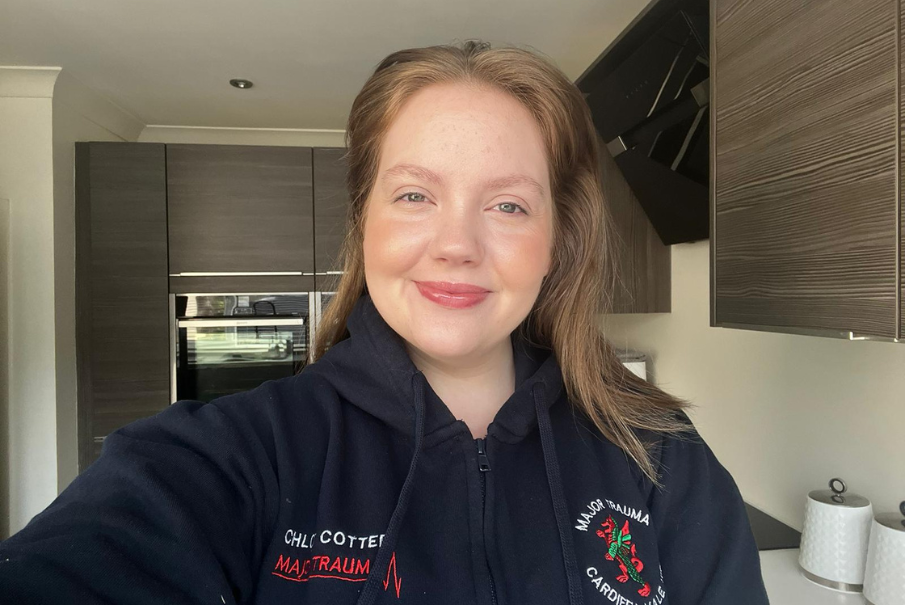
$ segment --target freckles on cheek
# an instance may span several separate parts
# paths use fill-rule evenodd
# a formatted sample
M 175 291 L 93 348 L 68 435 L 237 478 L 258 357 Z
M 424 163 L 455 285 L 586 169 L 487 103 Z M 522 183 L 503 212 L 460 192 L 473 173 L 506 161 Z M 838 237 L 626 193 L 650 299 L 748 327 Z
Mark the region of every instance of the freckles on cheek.
M 497 257 L 500 261 L 501 269 L 506 272 L 509 282 L 515 287 L 531 287 L 541 280 L 547 269 L 550 257 L 550 239 L 544 235 L 538 234 L 525 234 L 498 239 L 495 244 L 497 251 Z
M 365 260 L 369 270 L 385 274 L 397 272 L 407 269 L 416 262 L 419 256 L 419 237 L 407 226 L 398 222 L 377 219 L 366 227 L 364 246 Z

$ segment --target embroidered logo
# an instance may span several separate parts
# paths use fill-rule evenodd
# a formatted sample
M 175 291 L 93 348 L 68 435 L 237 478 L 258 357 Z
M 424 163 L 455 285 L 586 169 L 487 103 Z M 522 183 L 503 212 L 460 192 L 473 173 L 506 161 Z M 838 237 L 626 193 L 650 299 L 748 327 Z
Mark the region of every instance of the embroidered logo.
M 591 585 L 605 600 L 613 605 L 663 605 L 666 599 L 662 567 L 656 561 L 656 550 L 652 538 L 650 513 L 646 509 L 603 498 L 596 498 L 589 501 L 577 518 L 574 527 L 577 534 L 576 548 L 591 560 L 585 569 L 585 573 Z
M 628 520 L 625 521 L 623 527 L 619 529 L 611 514 L 601 525 L 602 529 L 598 529 L 596 533 L 598 537 L 602 538 L 606 541 L 607 549 L 605 556 L 606 560 L 617 562 L 622 573 L 615 579 L 621 583 L 626 583 L 630 578 L 643 586 L 636 592 L 643 597 L 650 596 L 650 584 L 644 580 L 640 573 L 644 567 L 642 560 L 637 556 L 636 547 L 632 542 Z

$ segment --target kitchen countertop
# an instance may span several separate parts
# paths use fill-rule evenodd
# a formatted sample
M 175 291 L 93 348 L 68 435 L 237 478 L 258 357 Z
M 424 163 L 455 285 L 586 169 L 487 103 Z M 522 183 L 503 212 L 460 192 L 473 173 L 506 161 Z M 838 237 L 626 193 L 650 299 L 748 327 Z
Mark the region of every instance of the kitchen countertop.
M 760 551 L 776 549 L 798 548 L 800 544 L 801 533 L 749 504 L 745 503 L 746 510 L 758 550 Z

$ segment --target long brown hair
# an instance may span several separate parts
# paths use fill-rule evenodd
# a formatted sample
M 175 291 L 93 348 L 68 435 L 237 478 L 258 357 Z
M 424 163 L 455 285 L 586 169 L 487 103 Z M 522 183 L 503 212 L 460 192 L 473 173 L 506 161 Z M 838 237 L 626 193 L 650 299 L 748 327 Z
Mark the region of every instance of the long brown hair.
M 346 132 L 347 183 L 350 200 L 347 229 L 340 256 L 343 273 L 331 302 L 325 311 L 315 339 L 314 359 L 319 359 L 331 344 L 348 337 L 346 322 L 356 301 L 366 290 L 363 256 L 365 206 L 377 174 L 382 139 L 405 101 L 420 89 L 431 84 L 457 82 L 497 88 L 521 102 L 536 119 L 544 140 L 554 204 L 554 239 L 551 268 L 542 285 L 536 303 L 518 330 L 528 340 L 553 350 L 558 360 L 569 400 L 585 412 L 606 438 L 623 449 L 655 484 L 660 485 L 651 455 L 652 443 L 638 438 L 636 428 L 677 435 L 690 429 L 676 412 L 690 405 L 628 372 L 598 328 L 599 314 L 609 311 L 616 282 L 612 225 L 603 200 L 598 161 L 598 142 L 590 111 L 577 87 L 552 63 L 533 52 L 513 47 L 491 49 L 488 43 L 469 40 L 460 46 L 445 45 L 396 51 L 382 60 L 353 103 Z

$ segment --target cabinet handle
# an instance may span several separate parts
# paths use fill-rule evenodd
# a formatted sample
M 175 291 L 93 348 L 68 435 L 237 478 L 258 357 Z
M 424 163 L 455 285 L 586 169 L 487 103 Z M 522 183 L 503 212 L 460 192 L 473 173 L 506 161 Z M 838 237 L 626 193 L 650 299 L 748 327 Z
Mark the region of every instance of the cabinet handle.
M 304 318 L 279 318 L 269 319 L 265 318 L 249 319 L 216 319 L 177 319 L 177 325 L 179 328 L 188 327 L 227 327 L 250 326 L 303 326 L 305 321 Z
M 169 277 L 203 277 L 226 276 L 270 276 L 313 275 L 313 273 L 304 273 L 300 271 L 294 271 L 280 272 L 275 272 L 192 272 L 170 273 Z

